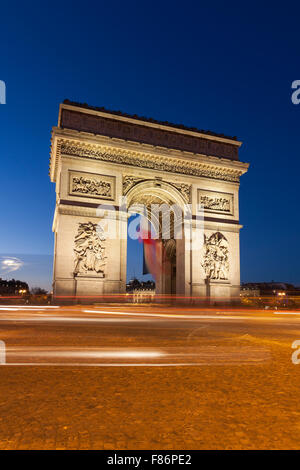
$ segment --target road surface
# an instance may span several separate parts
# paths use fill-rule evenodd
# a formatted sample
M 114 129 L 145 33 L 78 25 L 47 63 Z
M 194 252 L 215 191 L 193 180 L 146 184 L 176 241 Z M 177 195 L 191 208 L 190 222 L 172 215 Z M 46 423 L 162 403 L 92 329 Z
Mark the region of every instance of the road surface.
M 300 313 L 241 310 L 215 310 L 191 308 L 104 305 L 59 307 L 15 306 L 0 306 L 0 449 L 264 449 L 300 449 L 300 366 L 292 362 L 293 342 L 300 339 Z

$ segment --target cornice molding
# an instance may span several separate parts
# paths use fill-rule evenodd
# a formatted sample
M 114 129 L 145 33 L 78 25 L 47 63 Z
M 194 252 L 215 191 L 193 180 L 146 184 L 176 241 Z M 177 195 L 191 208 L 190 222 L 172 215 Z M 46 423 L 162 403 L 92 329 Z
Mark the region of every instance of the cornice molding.
M 218 157 L 203 156 L 203 155 L 151 146 L 144 144 L 130 143 L 117 139 L 104 137 L 99 139 L 89 135 L 82 136 L 82 132 L 73 131 L 63 132 L 59 129 L 54 128 L 52 139 L 50 166 L 50 176 L 52 181 L 56 181 L 56 172 L 58 161 L 62 155 L 66 156 L 83 158 L 97 160 L 139 168 L 149 169 L 185 175 L 208 178 L 218 180 L 239 183 L 240 176 L 247 171 L 249 164 L 238 161 L 234 161 Z

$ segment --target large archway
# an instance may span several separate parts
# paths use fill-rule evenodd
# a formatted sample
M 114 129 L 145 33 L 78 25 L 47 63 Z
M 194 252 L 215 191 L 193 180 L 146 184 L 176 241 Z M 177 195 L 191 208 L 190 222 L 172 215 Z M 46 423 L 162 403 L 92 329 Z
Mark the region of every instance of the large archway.
M 128 192 L 126 196 L 126 202 L 128 210 L 128 218 L 133 214 L 140 214 L 139 226 L 140 236 L 139 242 L 142 242 L 144 246 L 143 252 L 144 256 L 143 264 L 147 266 L 147 271 L 155 281 L 155 289 L 157 295 L 170 296 L 184 294 L 185 248 L 184 216 L 187 211 L 186 202 L 178 190 L 170 184 L 157 179 L 152 179 L 143 181 L 133 186 Z M 132 254 L 127 251 L 127 266 L 128 264 L 128 257 Z M 130 229 L 127 236 L 130 237 Z M 137 261 L 141 264 L 141 258 Z M 135 227 L 137 223 L 135 220 Z

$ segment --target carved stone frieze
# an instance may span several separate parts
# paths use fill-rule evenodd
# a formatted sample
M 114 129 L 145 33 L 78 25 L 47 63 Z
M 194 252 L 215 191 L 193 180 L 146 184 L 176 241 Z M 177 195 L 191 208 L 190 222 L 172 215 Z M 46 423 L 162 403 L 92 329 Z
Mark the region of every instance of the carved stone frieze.
M 146 178 L 142 178 L 134 175 L 124 175 L 123 178 L 123 194 L 126 195 L 130 189 L 136 185 L 137 184 L 143 181 L 147 181 L 147 179 Z M 186 202 L 186 203 L 190 203 L 191 201 L 191 184 L 170 182 L 166 180 L 161 180 L 170 184 L 178 190 L 182 195 Z
M 100 226 L 91 222 L 80 223 L 78 229 L 77 235 L 75 237 L 75 248 L 74 246 L 75 261 L 74 274 L 79 276 L 84 274 L 88 275 L 99 274 L 103 274 L 107 259 L 105 252 L 105 237 Z
M 233 194 L 219 192 L 207 190 L 198 190 L 198 204 L 203 205 L 205 211 L 210 212 L 222 213 L 230 215 L 233 215 Z
M 140 182 L 145 180 L 145 178 L 142 178 L 131 175 L 124 175 L 123 178 L 123 194 L 126 195 L 131 188 L 136 184 Z
M 170 183 L 181 193 L 187 203 L 191 203 L 191 186 L 190 184 L 182 183 L 172 183 L 174 182 Z
M 82 157 L 115 163 L 125 165 L 129 165 L 137 167 L 189 175 L 209 178 L 233 182 L 239 182 L 239 178 L 243 171 L 226 168 L 222 168 L 204 163 L 193 161 L 189 162 L 185 160 L 172 158 L 162 158 L 158 156 L 150 155 L 146 157 L 137 154 L 133 155 L 128 152 L 123 153 L 119 152 L 114 153 L 113 151 L 108 152 L 86 146 L 71 144 L 64 142 L 60 146 L 61 154 L 66 155 Z
M 84 196 L 93 198 L 108 199 L 114 199 L 115 187 L 115 178 L 111 176 L 106 176 L 74 171 L 69 171 L 69 195 Z
M 227 280 L 229 275 L 229 253 L 228 242 L 224 235 L 219 232 L 217 232 L 208 237 L 205 236 L 204 245 L 204 249 L 203 260 L 202 264 L 207 278 L 213 280 Z

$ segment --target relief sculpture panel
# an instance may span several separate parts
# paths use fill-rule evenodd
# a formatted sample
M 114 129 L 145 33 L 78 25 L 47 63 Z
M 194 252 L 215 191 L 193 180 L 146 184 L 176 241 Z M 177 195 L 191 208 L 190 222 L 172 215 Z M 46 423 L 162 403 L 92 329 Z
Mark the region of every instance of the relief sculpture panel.
M 224 235 L 219 232 L 216 232 L 209 237 L 205 236 L 204 245 L 203 263 L 202 264 L 207 278 L 213 280 L 227 280 L 229 273 L 229 253 L 228 242 Z
M 111 176 L 107 176 L 88 173 L 73 171 L 69 171 L 69 195 L 84 196 L 94 198 L 113 200 L 115 197 L 115 177 Z
M 102 227 L 89 221 L 88 223 L 80 223 L 78 229 L 77 235 L 75 237 L 75 244 L 74 251 L 75 257 L 74 274 L 78 276 L 83 275 L 100 275 L 104 276 L 104 268 L 107 261 L 107 257 L 105 253 L 105 238 Z
M 222 213 L 230 215 L 233 215 L 233 194 L 226 193 L 207 190 L 198 190 L 198 204 L 202 204 L 206 212 Z

